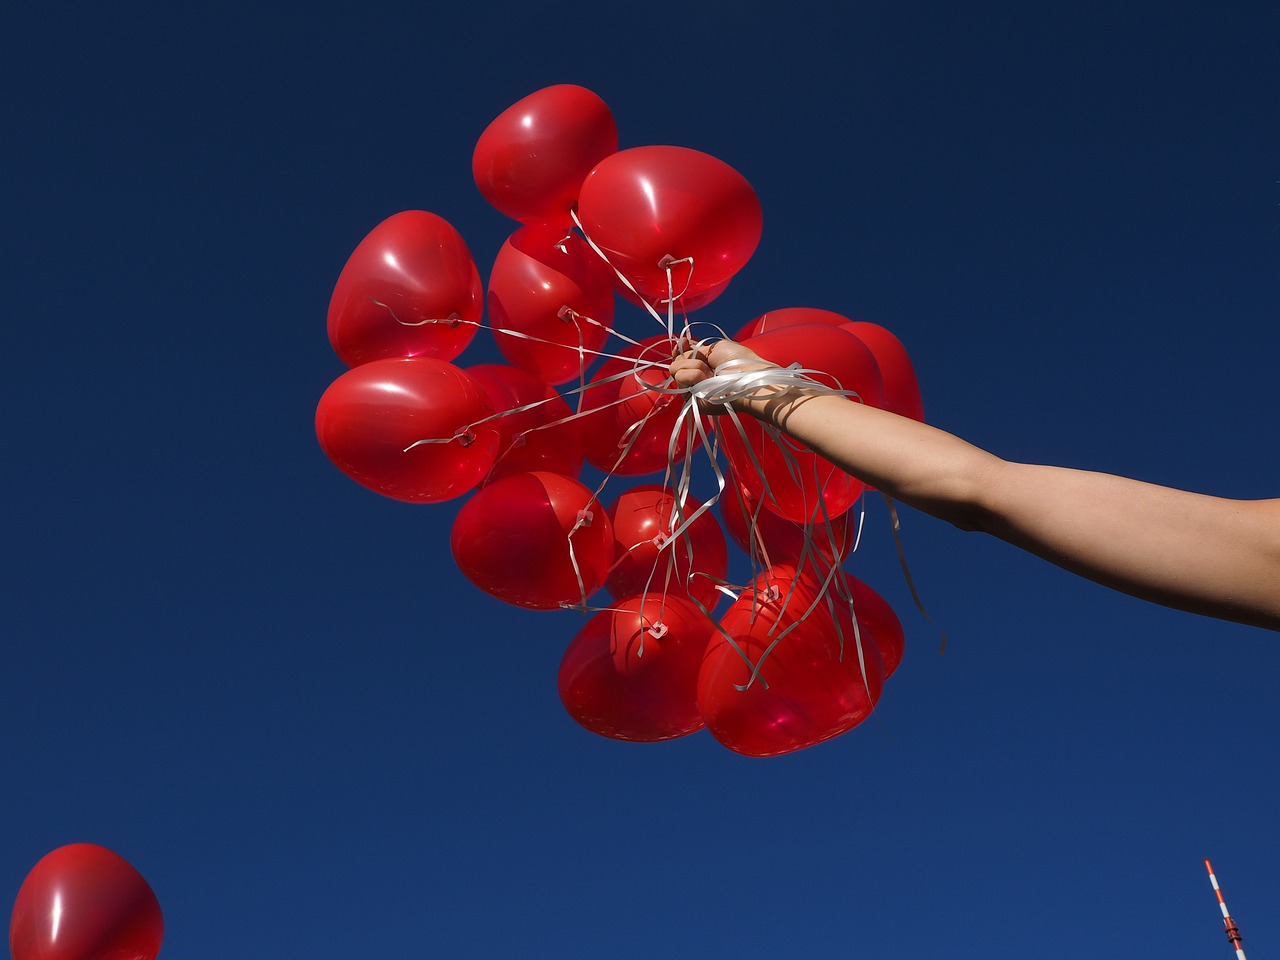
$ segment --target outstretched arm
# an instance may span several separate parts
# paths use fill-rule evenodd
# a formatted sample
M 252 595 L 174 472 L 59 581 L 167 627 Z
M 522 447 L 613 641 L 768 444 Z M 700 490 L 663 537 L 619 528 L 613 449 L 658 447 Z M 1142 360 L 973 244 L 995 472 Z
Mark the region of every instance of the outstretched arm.
M 1115 589 L 1173 608 L 1280 630 L 1280 500 L 1239 501 L 1191 493 L 1106 474 L 1056 467 L 1007 462 L 937 428 L 837 396 L 811 395 L 783 388 L 769 388 L 749 399 L 735 401 L 734 407 L 782 430 L 849 472 L 898 500 L 966 529 L 987 532 L 1078 574 Z M 692 387 L 728 360 L 759 360 L 751 351 L 730 341 L 720 341 L 710 348 L 683 354 L 670 367 L 678 384 Z

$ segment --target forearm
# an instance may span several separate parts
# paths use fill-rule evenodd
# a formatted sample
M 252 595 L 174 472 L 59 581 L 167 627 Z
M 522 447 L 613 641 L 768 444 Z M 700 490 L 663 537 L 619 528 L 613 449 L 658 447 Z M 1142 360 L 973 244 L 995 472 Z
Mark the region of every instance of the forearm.
M 1131 595 L 1183 610 L 1280 630 L 1280 500 L 1246 501 L 1207 496 L 1102 473 L 1049 466 L 1006 463 L 991 476 L 991 486 L 983 492 L 980 528 L 1080 575 Z
M 1002 465 L 1000 459 L 953 435 L 923 423 L 836 396 L 777 390 L 770 395 L 736 402 L 734 407 L 791 435 L 817 453 L 891 497 L 966 529 L 976 529 L 981 522 L 979 497 L 986 477 Z
M 737 409 L 778 427 L 845 470 L 896 499 L 965 529 L 985 531 L 1076 573 L 1132 595 L 1186 610 L 1280 630 L 1280 501 L 1238 501 L 1200 495 L 1109 475 L 1065 468 L 1007 462 L 939 429 L 835 396 L 805 396 L 778 391 L 771 398 L 737 401 Z

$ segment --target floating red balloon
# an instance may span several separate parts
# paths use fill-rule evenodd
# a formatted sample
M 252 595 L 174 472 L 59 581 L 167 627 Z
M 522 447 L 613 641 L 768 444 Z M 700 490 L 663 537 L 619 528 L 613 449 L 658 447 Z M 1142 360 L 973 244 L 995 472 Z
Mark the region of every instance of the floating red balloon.
M 615 310 L 610 270 L 578 235 L 567 235 L 563 228 L 532 226 L 519 229 L 507 239 L 496 258 L 489 282 L 488 305 L 496 343 L 509 363 L 531 371 L 548 383 L 559 384 L 578 379 L 605 343 Z
M 374 361 L 350 369 L 331 384 L 318 403 L 315 421 L 319 443 L 334 464 L 357 482 L 388 497 L 413 502 L 437 502 L 454 498 L 474 488 L 492 468 L 498 447 L 498 429 L 493 422 L 479 423 L 495 413 L 488 397 L 478 383 L 453 364 L 426 357 Z
M 725 283 L 740 270 L 757 248 L 762 230 L 762 213 L 757 196 L 743 176 L 723 161 L 695 150 L 676 146 L 643 146 L 620 151 L 602 160 L 583 181 L 579 199 L 579 215 L 584 231 L 604 252 L 611 265 L 630 280 L 642 298 L 694 296 Z M 671 264 L 671 287 L 668 282 L 667 261 L 693 261 Z
M 849 322 L 841 328 L 859 337 L 875 357 L 882 377 L 884 392 L 884 409 L 923 422 L 924 418 L 922 397 L 916 373 L 904 345 L 894 334 L 884 327 L 865 321 Z
M 569 406 L 553 388 L 534 375 L 520 368 L 496 364 L 483 364 L 466 368 L 466 372 L 485 390 L 496 412 L 504 414 L 493 421 L 499 432 L 496 461 L 484 482 L 489 483 L 513 474 L 541 470 L 576 478 L 581 471 L 583 463 L 581 444 Z
M 676 497 L 667 488 L 655 484 L 639 486 L 623 493 L 610 505 L 608 512 L 616 543 L 614 565 L 605 585 L 618 598 L 648 593 L 654 595 L 693 596 L 710 610 L 721 596 L 716 586 L 727 574 L 727 545 L 714 515 L 708 510 L 695 519 L 678 539 L 668 539 L 676 509 Z M 683 517 L 690 518 L 703 504 L 690 495 L 683 506 Z
M 791 327 L 819 325 L 840 327 L 852 322 L 849 318 L 835 312 L 817 308 L 796 307 L 773 310 L 759 316 L 746 324 L 735 334 L 734 339 L 740 342 L 757 335 Z
M 451 548 L 459 570 L 476 586 L 507 603 L 535 609 L 553 609 L 568 604 L 580 604 L 603 584 L 613 557 L 613 536 L 606 512 L 586 487 L 571 478 L 541 471 L 509 476 L 480 489 L 462 506 L 452 527 Z
M 474 337 L 483 313 L 483 289 L 472 256 L 460 234 L 445 220 L 430 212 L 411 210 L 393 215 L 376 226 L 357 246 L 340 273 L 329 304 L 328 329 L 331 346 L 348 367 L 384 358 L 427 356 L 446 361 L 458 357 Z
M 480 136 L 473 153 L 472 170 L 477 187 L 488 202 L 505 215 L 525 223 L 548 223 L 567 227 L 571 222 L 570 213 L 584 178 L 598 162 L 617 150 L 618 136 L 615 120 L 605 102 L 593 92 L 577 85 L 564 84 L 545 87 L 513 104 L 492 121 Z
M 14 960 L 154 960 L 160 949 L 165 927 L 157 898 L 146 881 L 126 860 L 108 849 L 89 843 L 75 843 L 56 849 L 41 859 L 25 878 L 17 894 L 10 925 L 10 947 Z
M 901 622 L 889 603 L 873 589 L 861 581 L 846 573 L 845 578 L 860 627 L 873 639 L 880 653 L 886 681 L 894 673 L 900 664 L 904 653 L 905 637 Z
M 698 704 L 710 734 L 733 751 L 753 757 L 775 756 L 799 750 L 846 732 L 869 717 L 883 686 L 883 667 L 878 648 L 859 617 L 859 625 L 864 631 L 860 657 L 849 609 L 829 594 L 820 597 L 815 582 L 793 579 L 794 571 L 780 565 L 762 576 L 722 615 L 719 633 L 710 642 L 699 676 Z
M 734 338 L 740 341 L 759 334 L 797 326 L 827 325 L 837 327 L 858 337 L 871 352 L 876 361 L 882 380 L 884 408 L 900 415 L 923 421 L 923 408 L 918 380 L 907 352 L 900 340 L 885 327 L 865 321 L 855 321 L 835 312 L 814 308 L 785 308 L 766 313 L 752 320 L 738 331 Z
M 563 657 L 558 676 L 559 695 L 567 711 L 583 727 L 601 735 L 620 740 L 650 742 L 682 737 L 704 726 L 695 700 L 702 655 L 714 627 L 712 621 L 688 602 L 671 596 L 652 595 L 619 599 L 610 609 L 597 613 L 573 639 Z

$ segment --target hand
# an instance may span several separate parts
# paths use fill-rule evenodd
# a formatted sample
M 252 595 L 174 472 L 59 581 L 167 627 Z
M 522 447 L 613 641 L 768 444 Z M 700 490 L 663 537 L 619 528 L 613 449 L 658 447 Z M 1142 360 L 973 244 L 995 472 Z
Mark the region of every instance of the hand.
M 725 338 L 708 345 L 694 345 L 676 355 L 668 370 L 679 387 L 686 388 L 692 387 L 715 374 L 720 365 L 732 360 L 755 361 L 763 368 L 775 365 L 764 360 L 747 347 Z

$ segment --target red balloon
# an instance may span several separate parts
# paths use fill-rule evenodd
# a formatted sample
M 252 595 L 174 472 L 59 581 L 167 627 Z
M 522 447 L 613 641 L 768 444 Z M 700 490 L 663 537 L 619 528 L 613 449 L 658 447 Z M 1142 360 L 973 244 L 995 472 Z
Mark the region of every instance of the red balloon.
M 586 460 L 604 472 L 622 475 L 639 475 L 663 470 L 668 466 L 671 435 L 682 410 L 682 399 L 679 395 L 659 393 L 649 388 L 667 384 L 670 379 L 667 367 L 673 354 L 672 341 L 665 335 L 659 335 L 628 348 L 602 365 L 583 394 L 580 409 L 583 414 L 579 422 Z M 683 430 L 676 444 L 674 459 L 677 463 L 687 454 Z
M 514 231 L 498 253 L 489 281 L 488 304 L 496 342 L 507 361 L 532 372 L 548 383 L 559 384 L 578 379 L 605 343 L 615 311 L 610 270 L 578 235 L 567 235 L 563 228 L 532 226 Z
M 733 339 L 741 341 L 758 334 L 795 326 L 816 325 L 835 326 L 858 337 L 875 357 L 882 381 L 884 398 L 883 408 L 923 422 L 923 409 L 918 381 L 905 347 L 894 334 L 882 326 L 864 321 L 855 321 L 835 312 L 814 308 L 786 308 L 766 313 L 749 322 L 736 333 Z
M 581 444 L 569 406 L 553 388 L 534 375 L 520 368 L 496 364 L 483 364 L 466 368 L 466 372 L 485 390 L 495 411 L 505 414 L 493 421 L 499 432 L 497 459 L 484 482 L 489 483 L 513 474 L 541 470 L 576 478 L 581 471 L 583 463 Z M 519 412 L 505 413 L 533 404 L 537 405 Z
M 762 508 L 758 498 L 737 483 L 721 493 L 719 501 L 725 530 L 738 546 L 749 555 L 761 555 L 761 547 L 752 536 L 753 523 L 756 537 L 761 540 L 769 562 L 798 565 L 804 553 L 806 533 L 810 542 L 811 558 L 815 553 L 820 565 L 829 566 L 843 561 L 851 551 L 857 536 L 858 519 L 854 511 L 848 510 L 826 523 L 819 518 L 807 526 L 785 519 L 772 511 Z
M 900 664 L 905 650 L 905 636 L 901 622 L 889 603 L 868 585 L 846 573 L 844 577 L 848 586 L 860 628 L 872 637 L 879 651 L 884 669 L 884 678 L 886 682 Z
M 154 960 L 161 947 L 164 925 L 158 901 L 144 878 L 123 858 L 102 846 L 78 842 L 58 848 L 42 858 L 28 874 L 18 892 L 10 922 L 10 947 L 14 960 Z
M 571 222 L 570 213 L 584 178 L 598 162 L 617 150 L 618 136 L 615 119 L 602 99 L 588 89 L 564 83 L 544 88 L 511 105 L 489 124 L 476 143 L 472 163 L 474 179 L 484 198 L 503 214 L 525 223 L 549 223 L 567 227 Z
M 483 288 L 471 254 L 459 233 L 445 220 L 429 212 L 413 210 L 399 213 L 383 221 L 360 242 L 343 268 L 334 289 L 328 310 L 328 332 L 332 347 L 345 364 L 353 366 L 379 359 L 424 356 L 448 361 L 458 357 L 474 337 L 483 313 Z
M 762 232 L 762 212 L 757 196 L 743 176 L 721 160 L 695 150 L 673 146 L 644 146 L 621 151 L 603 159 L 583 181 L 579 201 L 579 216 L 585 233 L 602 249 L 612 266 L 627 277 L 644 298 L 667 297 L 669 290 L 665 260 L 691 258 L 694 264 L 672 264 L 673 292 L 679 297 L 696 295 L 726 282 L 742 268 L 756 249 Z
M 648 742 L 667 740 L 693 733 L 704 726 L 695 699 L 702 656 L 715 625 L 690 603 L 671 596 L 654 595 L 619 599 L 611 609 L 597 613 L 572 640 L 562 660 L 557 681 L 561 700 L 569 714 L 587 730 L 618 740 Z
M 761 423 L 749 418 L 740 418 L 741 432 L 729 418 L 722 418 L 719 426 L 727 457 L 740 483 L 769 509 L 788 519 L 801 524 L 821 521 L 823 508 L 831 519 L 845 512 L 862 495 L 863 483 L 785 435 L 777 442 L 770 440 Z M 870 351 L 854 336 L 831 325 L 803 325 L 782 328 L 747 339 L 744 344 L 765 359 L 784 366 L 797 361 L 807 368 L 824 372 L 815 378 L 832 386 L 855 391 L 865 402 L 878 407 L 884 401 L 878 368 Z M 753 452 L 759 469 L 748 453 L 748 448 Z
M 439 359 L 423 358 L 372 361 L 347 371 L 330 385 L 320 399 L 316 413 L 316 432 L 319 443 L 332 462 L 354 480 L 387 497 L 412 502 L 438 502 L 457 497 L 475 487 L 492 468 L 498 447 L 499 433 L 494 422 L 479 422 L 493 416 L 494 409 L 481 385 L 455 366 Z M 412 446 L 422 439 L 443 441 Z
M 581 603 L 603 584 L 613 556 L 613 536 L 607 514 L 590 490 L 573 479 L 544 471 L 512 475 L 480 489 L 461 508 L 452 527 L 451 544 L 456 566 L 474 584 L 496 598 L 515 605 L 535 609 L 552 609 Z
M 866 321 L 848 322 L 842 328 L 859 337 L 875 357 L 882 377 L 884 392 L 884 408 L 898 414 L 923 422 L 924 418 L 922 398 L 917 377 L 905 347 L 895 335 L 884 327 Z
M 614 565 L 606 583 L 611 595 L 619 598 L 641 594 L 696 597 L 706 608 L 713 608 L 720 596 L 716 583 L 725 579 L 727 568 L 727 544 L 713 513 L 708 511 L 698 516 L 676 542 L 668 542 L 668 536 L 676 505 L 676 497 L 662 485 L 640 485 L 622 494 L 610 505 L 608 512 L 616 543 Z M 695 498 L 687 496 L 683 516 L 688 517 L 703 505 Z
M 849 318 L 835 312 L 817 308 L 796 307 L 773 310 L 759 316 L 746 324 L 734 335 L 734 339 L 740 342 L 748 338 L 764 333 L 796 326 L 826 325 L 840 327 L 852 322 Z
M 722 616 L 719 629 L 736 643 L 741 653 L 720 633 L 714 635 L 705 655 L 698 682 L 698 704 L 708 730 L 720 743 L 741 754 L 759 757 L 780 755 L 808 747 L 846 732 L 870 716 L 883 686 L 883 668 L 878 648 L 864 629 L 860 659 L 849 609 L 833 597 L 830 606 L 821 599 L 811 611 L 818 585 L 805 579 L 794 581 L 792 571 L 779 565 L 756 581 Z M 742 653 L 759 669 L 755 678 Z

